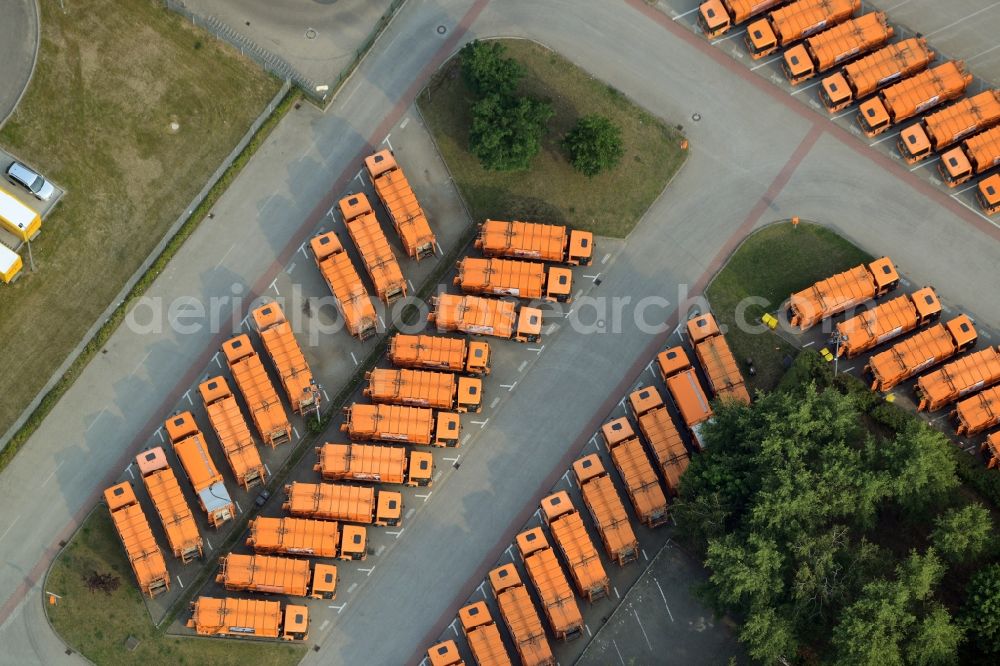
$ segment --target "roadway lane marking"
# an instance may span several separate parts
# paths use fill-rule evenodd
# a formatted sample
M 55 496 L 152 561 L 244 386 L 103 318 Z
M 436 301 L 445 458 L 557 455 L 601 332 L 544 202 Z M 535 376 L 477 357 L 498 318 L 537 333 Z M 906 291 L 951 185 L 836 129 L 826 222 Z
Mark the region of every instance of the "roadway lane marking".
M 129 377 L 132 377 L 145 362 L 151 354 L 151 349 L 137 365 L 130 374 Z
M 320 627 L 320 632 L 323 633 L 329 625 L 331 620 L 327 619 L 325 620 L 324 620 Z
M 813 83 L 801 88 L 799 88 L 791 92 L 792 95 L 795 95 L 801 92 L 811 89 L 815 87 L 821 83 L 821 81 L 817 81 Z
M 406 511 L 405 517 L 408 521 L 409 520 L 415 512 L 415 509 L 411 507 L 411 508 Z
M 755 71 L 760 68 L 777 61 L 783 57 L 780 55 L 765 61 L 755 66 L 750 68 L 750 71 Z
M 637 610 L 633 608 L 633 612 L 642 632 L 648 647 L 650 651 L 652 651 L 652 647 L 644 628 L 638 615 Z
M 2 541 L 4 537 L 8 534 L 13 527 L 18 521 L 21 515 L 17 515 L 11 523 L 3 533 L 0 537 L 0 541 Z
M 626 665 L 615 640 L 612 637 L 611 641 L 614 647 L 619 658 L 620 662 L 622 666 L 626 666 Z
M 973 17 L 983 13 L 999 5 L 1000 5 L 1000 1 L 993 3 L 990 5 L 963 17 L 949 24 L 923 35 L 925 37 L 930 37 L 933 35 L 953 27 Z
M 235 248 L 235 243 L 233 243 L 214 267 L 217 268 L 223 263 L 228 256 L 231 251 Z
M 277 278 L 275 278 L 269 286 L 270 288 L 274 290 L 277 295 L 280 296 L 280 292 L 276 286 L 276 282 Z
M 523 372 L 523 371 L 526 367 L 528 363 L 528 361 L 522 361 L 518 368 L 518 372 Z
M 348 594 L 351 594 L 358 587 L 358 583 L 354 581 L 349 587 L 347 591 Z
M 410 120 L 408 116 L 407 116 L 400 125 L 399 127 L 401 130 L 405 128 L 409 121 Z
M 87 428 L 84 432 L 89 432 L 97 423 L 106 411 L 106 409 L 102 409 Z
M 64 461 L 60 461 L 55 467 L 42 484 L 44 487 L 52 478 L 61 466 Z
M 692 9 L 684 12 L 674 17 L 673 17 L 672 21 L 676 21 L 689 15 L 699 10 L 699 6 Z
M 491 402 L 490 407 L 490 409 L 494 409 L 498 404 L 500 400 L 500 398 L 499 397 L 495 397 Z
M 375 553 L 375 557 L 380 556 L 385 549 L 385 545 L 384 544 L 379 546 Z
M 670 610 L 666 600 L 665 595 L 657 579 L 654 577 L 654 581 L 659 591 L 664 604 L 670 618 L 671 622 L 674 622 L 674 618 Z
M 611 255 L 612 254 L 608 253 L 606 254 L 605 254 L 601 261 L 602 265 L 606 264 L 609 259 L 610 259 Z

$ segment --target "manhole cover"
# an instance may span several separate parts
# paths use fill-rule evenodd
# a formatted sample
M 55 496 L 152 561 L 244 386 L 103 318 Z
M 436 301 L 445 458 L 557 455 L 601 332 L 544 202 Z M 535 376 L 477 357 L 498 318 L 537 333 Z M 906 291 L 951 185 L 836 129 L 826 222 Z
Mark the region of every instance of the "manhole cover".
M 700 113 L 694 113 L 692 116 L 692 121 L 697 122 L 701 120 L 701 116 Z
M 310 40 L 315 39 L 318 35 L 317 31 L 315 29 L 309 28 L 305 31 L 305 37 Z
M 446 34 L 447 30 L 446 26 L 442 25 L 438 25 L 440 26 L 437 26 L 436 30 L 438 34 L 442 35 Z

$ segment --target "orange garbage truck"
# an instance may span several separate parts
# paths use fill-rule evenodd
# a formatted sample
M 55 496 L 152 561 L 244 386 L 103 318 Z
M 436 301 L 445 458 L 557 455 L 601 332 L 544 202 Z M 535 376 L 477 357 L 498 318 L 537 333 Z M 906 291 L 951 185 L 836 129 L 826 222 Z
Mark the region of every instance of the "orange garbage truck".
M 429 666 L 465 666 L 465 662 L 461 658 L 460 653 L 456 644 L 452 639 L 435 644 L 426 651 L 427 662 Z
M 992 469 L 1000 465 L 1000 431 L 996 431 L 987 436 L 981 447 L 981 451 L 987 456 L 987 468 Z
M 961 100 L 950 106 L 926 116 L 920 121 L 902 130 L 897 143 L 900 154 L 909 164 L 917 163 L 933 153 L 947 148 L 966 138 L 1000 123 L 1000 89 L 991 89 Z
M 316 563 L 311 572 L 309 560 L 285 557 L 230 553 L 219 558 L 219 569 L 215 580 L 228 591 L 241 591 L 323 599 L 335 599 L 338 576 L 336 566 Z
M 486 220 L 480 227 L 474 246 L 488 258 L 526 259 L 568 265 L 589 266 L 593 260 L 594 242 L 592 232 L 573 230 L 563 226 L 529 222 Z
M 569 568 L 577 593 L 592 603 L 597 599 L 608 596 L 610 589 L 610 581 L 581 517 L 566 491 L 560 491 L 541 499 L 542 516 Z
M 336 522 L 322 520 L 293 518 L 271 518 L 262 516 L 250 521 L 249 534 L 246 545 L 253 548 L 256 554 L 294 555 L 347 560 L 364 560 L 367 556 L 367 531 L 365 527 L 354 525 L 340 525 Z
M 1000 387 L 995 386 L 958 402 L 952 416 L 957 422 L 956 431 L 958 435 L 972 436 L 1000 424 Z
M 656 358 L 661 376 L 674 403 L 699 450 L 703 448 L 701 432 L 702 425 L 710 421 L 713 416 L 713 412 L 695 371 L 683 347 L 677 346 L 659 353 Z
M 837 324 L 833 340 L 836 345 L 836 355 L 852 358 L 881 344 L 939 319 L 942 311 L 940 302 L 932 287 L 925 287 L 915 292 L 892 299 L 845 321 Z
M 863 372 L 872 379 L 871 386 L 872 391 L 888 391 L 897 385 L 935 365 L 941 363 L 974 346 L 977 341 L 977 333 L 973 322 L 968 316 L 963 314 L 945 323 L 939 323 L 871 357 Z
M 555 267 L 547 267 L 543 264 L 529 261 L 466 257 L 457 263 L 458 273 L 452 282 L 466 293 L 471 294 L 501 296 L 511 296 L 524 299 L 568 303 L 572 300 L 572 272 L 569 268 Z
M 330 483 L 313 484 L 309 483 L 294 482 L 284 487 L 287 499 L 283 504 L 283 509 L 294 517 L 357 523 L 379 526 L 397 526 L 401 524 L 403 507 L 402 495 L 398 492 L 379 490 L 369 487 Z
M 318 414 L 321 406 L 321 394 L 306 360 L 290 326 L 278 304 L 273 302 L 263 305 L 252 312 L 252 316 L 265 347 L 281 380 L 289 403 L 295 413 L 305 417 Z
M 409 407 L 396 405 L 372 405 L 356 403 L 344 408 L 345 420 L 340 429 L 347 433 L 351 441 L 379 441 L 400 442 L 421 445 L 458 447 L 461 430 L 460 420 L 458 414 L 447 412 L 435 412 L 428 408 Z
M 113 523 L 125 550 L 126 557 L 132 568 L 142 594 L 151 598 L 168 591 L 170 586 L 170 577 L 162 552 L 156 542 L 147 519 L 129 483 L 124 482 L 104 490 L 104 499 L 111 514 Z
M 582 636 L 584 629 L 583 619 L 572 590 L 558 561 L 541 528 L 536 527 L 517 534 L 516 543 L 528 576 L 537 592 L 550 629 L 557 640 L 574 640 Z
M 327 443 L 320 447 L 316 447 L 318 461 L 313 470 L 320 472 L 324 480 L 333 481 L 343 480 L 431 487 L 434 468 L 432 453 L 420 451 L 409 451 L 403 447 L 383 446 L 363 444 L 343 444 Z
M 437 370 L 474 375 L 489 375 L 491 368 L 491 351 L 488 341 L 471 341 L 461 338 L 432 335 L 417 335 L 395 334 L 391 340 L 388 353 L 389 360 L 394 366 L 413 369 Z
M 886 15 L 880 12 L 875 12 L 856 18 L 807 38 L 803 43 L 795 45 L 784 53 L 782 67 L 788 81 L 793 86 L 852 59 L 865 54 L 885 44 L 894 33 L 893 28 L 888 25 Z
M 195 630 L 198 635 L 210 636 L 263 638 L 302 641 L 307 640 L 309 619 L 308 607 L 288 604 L 283 607 L 281 602 L 234 598 L 217 598 L 200 596 L 190 604 L 191 617 L 185 625 Z
M 837 25 L 851 18 L 861 5 L 860 0 L 797 0 L 770 12 L 766 17 L 757 20 L 747 26 L 747 32 L 744 40 L 752 59 L 759 59 L 819 32 Z
M 509 563 L 490 571 L 489 576 L 490 586 L 498 605 L 501 615 L 515 645 L 521 663 L 527 666 L 555 666 L 556 662 L 538 614 L 526 588 L 513 564 Z
M 428 321 L 436 325 L 439 331 L 448 332 L 459 332 L 476 335 L 486 335 L 523 342 L 536 342 L 540 340 L 543 321 L 542 312 L 535 308 L 516 305 L 512 302 L 473 296 L 460 296 L 444 293 L 431 298 L 433 309 L 428 315 Z
M 591 454 L 573 462 L 573 470 L 584 501 L 598 530 L 606 552 L 611 559 L 621 566 L 638 559 L 639 546 L 623 504 L 615 486 L 597 454 Z
M 367 198 L 362 192 L 342 198 L 338 204 L 350 237 L 357 248 L 370 278 L 375 288 L 377 298 L 388 306 L 407 295 L 407 285 L 397 261 L 379 224 Z
M 688 335 L 697 357 L 708 378 L 710 386 L 717 397 L 738 400 L 746 404 L 750 404 L 750 396 L 737 363 L 713 315 L 707 313 L 688 320 L 687 326 Z
M 479 601 L 461 608 L 458 614 L 464 635 L 475 660 L 478 666 L 511 666 L 511 662 L 499 631 L 485 602 Z
M 1000 164 L 1000 125 L 966 139 L 960 145 L 942 154 L 937 169 L 947 185 L 953 188 L 990 169 Z
M 873 53 L 844 66 L 842 70 L 829 75 L 822 79 L 819 90 L 820 100 L 830 113 L 835 113 L 895 82 L 924 70 L 934 59 L 935 53 L 927 47 L 926 39 L 920 38 L 910 38 L 884 47 Z
M 984 179 L 979 182 L 976 193 L 977 199 L 983 211 L 988 215 L 993 215 L 1000 211 L 1000 174 L 994 174 Z
M 211 425 L 221 445 L 236 480 L 246 490 L 264 483 L 266 479 L 266 471 L 247 424 L 225 378 L 218 376 L 201 383 L 199 389 Z
M 947 364 L 935 371 L 918 377 L 915 389 L 919 402 L 917 411 L 935 411 L 972 393 L 1000 383 L 1000 354 L 995 347 L 988 348 L 960 358 Z
M 167 419 L 165 425 L 169 440 L 187 475 L 189 480 L 210 525 L 217 528 L 235 516 L 235 506 L 225 486 L 224 481 L 209 454 L 205 440 L 190 412 L 183 412 Z
M 265 370 L 247 335 L 243 334 L 223 343 L 222 349 L 236 384 L 243 396 L 261 439 L 272 448 L 280 444 L 291 441 L 292 429 L 290 422 L 270 379 Z
M 185 564 L 203 555 L 203 541 L 189 506 L 161 447 L 156 447 L 139 454 L 135 460 L 148 493 L 153 503 L 164 529 L 173 555 Z
M 602 434 L 613 462 L 626 487 L 631 502 L 640 522 L 652 528 L 664 524 L 668 518 L 668 503 L 639 440 L 636 436 L 628 419 L 623 417 L 609 422 L 602 426 Z
M 666 407 L 661 394 L 654 386 L 639 388 L 629 395 L 628 403 L 631 414 L 637 420 L 639 429 L 651 451 L 666 484 L 668 495 L 678 496 L 681 477 L 688 467 L 690 456 L 674 422 Z
M 377 332 L 377 315 L 368 293 L 343 245 L 335 232 L 331 231 L 314 237 L 310 244 L 317 267 L 327 284 L 334 298 L 336 306 L 344 320 L 346 328 L 351 335 L 363 341 L 375 336 Z
M 789 300 L 788 317 L 790 324 L 802 330 L 806 330 L 824 319 L 881 296 L 895 289 L 899 283 L 899 276 L 893 263 L 888 257 L 882 257 L 866 265 L 860 265 L 820 281 L 807 288 L 792 295 Z
M 362 393 L 376 403 L 393 404 L 448 410 L 459 412 L 480 412 L 482 407 L 482 392 L 483 384 L 481 378 L 460 376 L 450 373 L 421 370 L 377 368 L 366 373 L 367 386 Z
M 783 3 L 786 0 L 706 0 L 699 5 L 697 17 L 699 25 L 706 36 L 711 39 L 723 34 L 732 28 Z
M 409 182 L 391 150 L 385 149 L 365 158 L 365 166 L 376 193 L 386 209 L 400 238 L 404 250 L 409 257 L 418 261 L 426 257 L 434 255 L 437 245 L 435 236 Z
M 943 103 L 960 97 L 972 80 L 972 75 L 967 72 L 962 61 L 949 61 L 924 71 L 884 89 L 870 99 L 860 105 L 857 118 L 861 129 L 869 138 L 873 138 L 896 124 L 925 112 Z

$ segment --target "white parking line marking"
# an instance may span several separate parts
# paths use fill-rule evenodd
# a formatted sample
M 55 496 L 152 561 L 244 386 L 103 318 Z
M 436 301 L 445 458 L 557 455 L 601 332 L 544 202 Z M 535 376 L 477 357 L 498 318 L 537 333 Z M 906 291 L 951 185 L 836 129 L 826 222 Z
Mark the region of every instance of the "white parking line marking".
M 834 120 L 839 119 L 857 112 L 853 109 L 844 112 L 840 114 L 832 116 L 831 120 Z
M 515 386 L 517 385 L 517 381 L 516 381 L 511 384 L 500 384 L 500 387 L 503 388 L 507 389 L 508 391 L 512 391 Z
M 898 132 L 893 132 L 886 136 L 876 140 L 876 141 L 870 143 L 869 146 L 874 146 L 884 142 L 891 139 L 898 137 Z
M 322 393 L 323 393 L 325 401 L 330 403 L 330 399 L 325 389 L 323 389 Z
M 811 341 L 809 342 L 804 344 L 803 347 L 807 347 L 811 346 L 815 344 L 815 341 Z
M 616 598 L 620 599 L 621 598 L 616 586 L 614 588 L 613 586 L 614 593 L 615 591 Z
M 271 475 L 271 473 L 266 463 L 265 462 L 264 466 L 268 476 L 270 477 Z
M 470 421 L 470 423 L 477 425 L 479 425 L 482 429 L 488 423 L 489 419 L 488 417 L 486 420 L 482 421 Z
M 571 477 L 570 476 L 570 471 L 568 470 L 562 475 L 562 479 L 566 481 L 566 482 L 571 488 L 575 487 Z
M 190 390 L 188 390 L 184 395 L 185 399 L 189 402 L 189 405 L 193 406 L 193 402 L 190 396 Z
M 486 596 L 484 591 L 485 581 L 482 581 L 476 589 L 478 593 L 482 595 L 484 597 Z
M 518 372 L 523 372 L 528 363 L 528 361 L 524 361 L 519 365 L 518 370 Z
M 384 138 L 382 143 L 388 145 L 389 149 L 392 150 L 392 146 L 390 142 L 391 133 Z
M 215 352 L 217 353 L 213 356 L 213 359 L 216 363 L 219 368 L 221 369 L 221 362 L 219 359 L 219 352 Z
M 386 325 L 381 315 L 377 315 L 382 328 L 384 330 L 386 329 Z
M 409 117 L 406 117 L 399 126 L 401 130 L 405 128 L 409 121 Z
M 460 459 L 460 455 L 453 458 L 447 457 L 445 457 L 442 459 L 451 464 L 453 464 L 456 462 Z
M 820 84 L 822 81 L 816 81 L 816 82 L 795 90 L 790 94 L 794 95 L 800 93 L 813 88 Z
M 758 69 L 774 62 L 781 59 L 783 57 L 780 55 L 765 61 L 751 68 L 751 71 L 755 71 Z
M 456 622 L 457 622 L 457 618 L 453 620 L 449 626 L 449 627 L 454 633 L 457 638 L 459 634 L 455 626 Z
M 354 353 L 353 352 L 349 352 L 351 356 L 355 366 L 359 365 L 358 364 L 358 362 Z
M 924 37 L 930 37 L 935 34 L 942 32 L 959 24 L 969 19 L 993 8 L 1000 4 L 1000 1 L 993 3 L 990 5 L 974 12 L 951 23 L 935 30 L 924 34 Z
M 295 269 L 296 268 L 296 264 L 297 263 L 293 262 L 285 269 L 286 274 L 291 274 Z
M 305 241 L 299 246 L 298 251 L 304 255 L 302 256 L 308 257 L 308 256 L 305 250 L 305 245 L 310 241 Z
M 89 432 L 96 424 L 104 414 L 106 411 L 106 409 L 102 409 L 87 428 L 84 432 Z
M 336 605 L 329 605 L 328 608 L 331 609 L 336 609 L 338 614 L 339 615 L 344 608 L 345 608 L 347 604 L 345 602 L 344 604 Z
M 992 52 L 997 49 L 1000 48 L 1000 44 L 985 50 L 965 59 L 966 62 L 970 62 L 970 61 Z
M 373 567 L 369 568 L 359 568 L 358 571 L 366 573 L 366 576 L 370 576 L 373 571 L 374 571 L 375 567 L 374 565 Z
M 610 259 L 611 255 L 612 254 L 608 253 L 606 254 L 605 254 L 601 261 L 602 265 L 606 264 L 609 259 Z
M 235 505 L 238 513 L 242 513 L 242 509 L 238 501 L 235 501 Z
M 126 468 L 126 470 L 129 474 L 131 479 L 134 480 L 135 478 L 131 468 L 132 468 L 132 463 L 130 463 Z
M 363 169 L 359 169 L 354 178 L 363 184 L 363 181 L 361 177 L 363 172 Z M 331 211 L 333 210 L 331 207 Z
M 583 275 L 582 277 L 586 279 L 590 279 L 594 281 L 600 277 L 600 273 L 599 273 L 595 275 Z
M 732 34 L 725 37 L 714 40 L 710 43 L 713 45 L 716 45 L 734 38 L 742 36 L 745 34 L 745 30 L 739 30 Z
M 230 246 L 230 247 L 224 254 L 222 257 L 215 266 L 215 268 L 218 268 L 225 260 L 228 256 L 228 255 L 235 247 L 235 243 Z
M 614 647 L 619 658 L 620 662 L 622 666 L 626 666 L 626 665 L 618 647 L 616 642 L 612 637 L 612 643 Z
M 951 196 L 959 203 L 977 215 L 984 220 L 997 227 L 1000 227 L 1000 223 L 983 214 L 980 210 L 978 210 L 964 201 L 956 197 L 956 194 Z
M 405 515 L 406 519 L 409 520 L 411 516 L 415 513 L 415 509 L 413 508 L 409 508 L 411 509 L 408 509 Z
M 665 595 L 657 579 L 654 578 L 654 581 L 660 593 L 667 611 L 670 618 L 671 622 L 674 622 L 674 618 L 670 610 L 666 600 Z
M 642 554 L 645 561 L 648 561 L 648 556 L 645 550 L 643 549 L 641 549 Z
M 375 553 L 375 556 L 381 556 L 382 552 L 386 549 L 384 544 L 379 546 Z
M 277 278 L 275 278 L 270 285 L 270 289 L 271 287 L 279 297 L 280 296 L 280 292 L 277 288 L 276 286 L 276 282 Z
M 499 397 L 495 397 L 491 402 L 490 407 L 491 409 L 495 408 L 498 404 L 500 400 L 500 398 Z
M 422 499 L 425 503 L 427 500 L 432 494 L 433 491 L 429 491 L 426 495 L 418 494 L 413 495 L 417 498 Z
M 184 588 L 184 584 L 179 575 L 176 576 L 176 577 L 179 584 L 182 589 Z
M 971 185 L 956 191 L 950 196 L 955 197 L 965 192 L 975 188 L 978 185 L 974 183 L 974 184 Z
M 647 644 L 648 648 L 652 651 L 652 647 L 650 642 L 639 617 L 636 609 L 633 608 L 633 612 L 636 619 L 639 625 Z
M 544 344 L 543 347 L 539 348 L 528 347 L 527 350 L 535 352 L 539 354 L 543 351 L 544 347 Z
M 850 372 L 855 369 L 856 366 L 850 366 L 843 371 L 846 372 Z
M 296 427 L 293 426 L 293 432 L 296 439 L 297 440 L 299 440 L 299 434 Z
M 505 551 L 506 555 L 512 560 L 514 560 L 514 555 L 513 557 L 512 550 L 513 546 L 509 544 Z
M 415 289 L 413 284 L 411 280 L 407 278 L 407 282 L 411 291 L 414 291 Z
M 43 486 L 47 485 L 47 484 L 52 478 L 61 466 L 64 461 L 60 461 L 55 467 L 45 480 L 42 485 Z
M 574 311 L 571 307 L 564 315 L 565 318 L 569 318 L 573 312 Z
M 321 633 L 325 631 L 326 627 L 330 625 L 330 621 L 331 620 L 328 619 L 324 620 L 320 627 L 320 631 Z
M 354 581 L 349 587 L 347 591 L 348 594 L 350 594 L 358 587 L 358 583 Z
M 595 448 L 599 448 L 596 438 L 596 434 L 589 439 L 590 444 L 594 445 Z
M 467 443 L 471 437 L 471 434 L 467 433 L 463 435 L 461 439 L 461 443 L 464 447 Z
M 18 521 L 21 515 L 17 515 L 11 523 L 3 533 L 0 537 L 0 541 L 2 541 L 4 537 L 8 534 L 13 527 Z
M 403 528 L 397 531 L 386 531 L 385 533 L 394 537 L 394 538 L 398 538 L 403 532 L 405 528 Z
M 207 544 L 210 551 L 213 550 L 214 550 L 214 548 L 209 539 L 206 536 L 205 540 L 206 544 Z
M 676 16 L 671 20 L 676 21 L 689 15 L 699 10 L 699 6 L 694 8 Z
M 916 166 L 912 167 L 909 172 L 913 172 L 924 167 L 939 161 L 939 157 L 936 156 L 930 159 L 926 159 Z

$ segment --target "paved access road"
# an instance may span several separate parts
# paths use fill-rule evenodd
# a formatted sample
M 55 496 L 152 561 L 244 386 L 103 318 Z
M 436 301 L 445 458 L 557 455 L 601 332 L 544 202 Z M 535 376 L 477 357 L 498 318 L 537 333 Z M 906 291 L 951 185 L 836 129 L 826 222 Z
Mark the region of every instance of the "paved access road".
M 693 148 L 687 164 L 601 278 L 604 294 L 633 297 L 654 293 L 677 303 L 676 285 L 688 283 L 695 294 L 742 237 L 760 223 L 796 215 L 834 226 L 873 252 L 888 252 L 913 279 L 934 284 L 950 302 L 963 304 L 991 326 L 1000 323 L 1000 302 L 981 296 L 997 292 L 996 228 L 812 112 L 712 47 L 640 0 L 512 1 L 411 0 L 325 115 L 306 106 L 287 117 L 216 208 L 213 221 L 203 226 L 151 289 L 152 297 L 217 296 L 236 282 L 263 294 L 354 176 L 357 156 L 369 145 L 377 145 L 401 117 L 430 72 L 466 38 L 518 34 L 545 42 L 670 122 L 682 124 Z M 336 654 L 343 662 L 405 663 L 448 625 L 458 605 L 521 524 L 582 444 L 577 437 L 594 430 L 593 415 L 603 416 L 661 343 L 632 326 L 615 335 L 581 335 L 564 329 L 557 345 L 547 348 L 490 424 L 460 469 L 436 488 L 427 511 L 402 537 L 410 541 L 386 557 L 363 598 L 325 635 L 317 631 L 314 640 L 323 646 L 310 659 Z M 204 366 L 218 344 L 211 334 L 140 336 L 123 327 L 109 342 L 108 351 L 92 364 L 0 480 L 0 500 L 6 508 L 0 522 L 0 588 L 8 592 L 0 611 L 0 640 L 17 663 L 60 663 L 62 649 L 44 624 L 38 583 L 60 540 L 67 537 L 108 476 L 116 476 L 191 382 L 185 369 Z M 676 315 L 672 306 L 648 313 L 666 320 Z M 392 642 L 378 638 L 386 625 L 395 628 Z
M 15 108 L 30 80 L 36 51 L 38 44 L 38 30 L 39 24 L 38 7 L 35 0 L 8 0 L 2 7 L 3 19 L 0 23 L 0 101 L 0 126 L 2 126 Z

